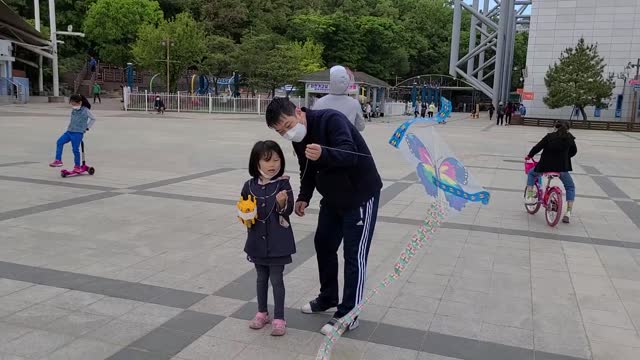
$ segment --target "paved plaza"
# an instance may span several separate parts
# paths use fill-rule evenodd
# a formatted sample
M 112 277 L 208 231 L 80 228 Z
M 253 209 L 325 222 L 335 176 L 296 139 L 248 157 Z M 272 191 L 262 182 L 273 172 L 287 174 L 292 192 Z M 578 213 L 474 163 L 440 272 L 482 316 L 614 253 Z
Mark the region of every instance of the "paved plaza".
M 316 296 L 319 289 L 313 239 L 318 209 L 318 195 L 305 218 L 291 217 L 299 251 L 285 271 L 287 336 L 272 338 L 267 331 L 249 330 L 247 322 L 256 313 L 255 275 L 242 250 L 246 231 L 236 218 L 234 205 L 248 174 L 246 168 L 251 147 L 256 140 L 277 138 L 258 115 L 166 113 L 163 117 L 145 113 L 95 110 L 98 120 L 86 137 L 88 163 L 96 168 L 96 175 L 63 179 L 46 164 L 53 160 L 55 141 L 68 125 L 68 105 L 0 106 L 0 360 L 42 359 L 53 360 L 164 360 L 253 360 L 313 360 L 323 338 L 317 331 L 330 315 L 303 315 L 298 307 Z M 636 360 L 640 358 L 640 134 L 575 130 L 579 152 L 573 162 L 577 196 L 571 225 L 546 226 L 543 214 L 527 215 L 521 202 L 524 185 L 523 156 L 549 129 L 517 126 L 496 128 L 485 118 L 470 120 L 459 115 L 437 130 L 493 198 L 488 206 L 472 205 L 443 225 L 427 250 L 420 254 L 402 278 L 372 301 L 361 316 L 361 327 L 338 342 L 332 360 L 406 360 Z M 401 118 L 370 123 L 364 133 L 384 180 L 379 217 L 369 259 L 368 284 L 372 288 L 389 270 L 426 213 L 428 199 L 408 163 L 386 143 Z M 283 145 L 296 194 L 298 186 L 297 166 L 290 143 L 277 139 Z M 72 165 L 71 148 L 66 147 L 63 161 Z

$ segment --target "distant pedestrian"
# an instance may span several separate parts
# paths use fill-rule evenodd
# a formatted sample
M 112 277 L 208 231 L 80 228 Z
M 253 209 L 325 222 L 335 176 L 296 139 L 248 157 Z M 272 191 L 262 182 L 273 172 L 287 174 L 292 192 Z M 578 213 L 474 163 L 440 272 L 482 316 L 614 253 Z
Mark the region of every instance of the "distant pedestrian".
M 433 118 L 436 111 L 436 107 L 434 103 L 433 102 L 429 105 L 428 110 L 428 116 L 429 118 Z
M 495 111 L 495 107 L 492 105 L 494 104 L 490 104 L 488 110 L 490 120 L 491 122 Z
M 514 112 L 514 106 L 512 102 L 508 102 L 506 107 L 505 110 L 505 125 L 508 126 L 509 126 L 511 121 L 513 112 Z
M 504 118 L 505 112 L 505 108 L 503 103 L 501 102 L 500 101 L 498 106 L 497 113 L 497 120 L 496 125 L 503 125 Z
M 96 97 L 98 100 L 100 104 L 101 102 L 101 97 L 100 99 L 101 90 L 101 86 L 96 82 L 95 81 L 92 88 L 93 100 L 94 105 L 96 102 Z
M 94 56 L 91 56 L 90 60 L 89 61 L 89 69 L 92 74 L 96 72 L 97 70 L 97 62 Z
M 520 115 L 524 117 L 526 114 L 526 106 L 525 108 L 524 104 L 520 104 L 518 111 L 519 111 Z
M 159 114 L 164 114 L 165 110 L 165 105 L 160 96 L 156 96 L 154 103 L 154 108 L 157 112 Z
M 365 108 L 365 113 L 367 118 L 369 122 L 371 122 L 372 112 L 372 107 L 370 103 L 367 103 L 366 107 Z
M 425 118 L 427 111 L 427 106 L 426 102 L 423 102 L 421 105 L 421 117 L 424 118 Z
M 419 114 L 420 110 L 419 110 L 420 108 L 418 103 L 416 102 L 415 106 L 414 107 L 414 118 L 417 118 Z

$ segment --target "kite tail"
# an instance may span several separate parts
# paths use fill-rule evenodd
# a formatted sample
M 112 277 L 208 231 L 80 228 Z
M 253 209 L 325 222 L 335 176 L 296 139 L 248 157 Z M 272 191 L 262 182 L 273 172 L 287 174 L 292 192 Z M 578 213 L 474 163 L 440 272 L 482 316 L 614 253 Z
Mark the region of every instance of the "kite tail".
M 346 315 L 340 319 L 331 332 L 325 338 L 324 342 L 319 349 L 315 360 L 330 360 L 332 350 L 337 341 L 346 330 L 347 326 L 357 317 L 368 303 L 394 281 L 398 279 L 421 248 L 425 246 L 433 233 L 438 229 L 443 222 L 449 209 L 446 203 L 440 199 L 431 204 L 424 221 L 420 226 L 407 244 L 394 266 L 393 271 L 386 275 L 380 283 L 373 289 L 369 293 L 366 298 Z

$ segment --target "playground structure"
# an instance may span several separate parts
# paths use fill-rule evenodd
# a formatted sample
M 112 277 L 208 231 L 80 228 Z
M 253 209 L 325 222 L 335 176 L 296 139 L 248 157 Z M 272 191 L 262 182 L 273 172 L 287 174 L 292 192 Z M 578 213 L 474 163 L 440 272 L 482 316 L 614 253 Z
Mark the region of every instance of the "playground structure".
M 465 80 L 446 75 L 434 74 L 424 74 L 406 79 L 400 82 L 390 90 L 390 97 L 400 101 L 409 101 L 410 105 L 407 109 L 406 113 L 413 113 L 413 109 L 417 103 L 424 103 L 429 104 L 434 103 L 439 109 L 440 105 L 440 98 L 444 97 L 452 100 L 454 106 L 453 111 L 459 111 L 464 112 L 471 111 L 477 104 L 481 104 L 489 101 L 485 96 Z
M 204 74 L 186 74 L 187 79 L 188 93 L 192 95 L 200 95 L 202 96 L 210 94 L 215 95 L 216 90 L 217 89 L 211 86 L 214 82 L 217 86 L 218 93 L 224 93 L 230 97 L 235 95 L 237 97 L 239 94 L 239 85 L 241 78 L 235 71 L 230 77 L 226 78 L 221 77 L 217 78 L 213 76 Z M 150 79 L 148 89 L 152 94 L 154 91 L 154 81 L 162 74 L 157 73 Z M 211 80 L 215 78 L 215 82 Z

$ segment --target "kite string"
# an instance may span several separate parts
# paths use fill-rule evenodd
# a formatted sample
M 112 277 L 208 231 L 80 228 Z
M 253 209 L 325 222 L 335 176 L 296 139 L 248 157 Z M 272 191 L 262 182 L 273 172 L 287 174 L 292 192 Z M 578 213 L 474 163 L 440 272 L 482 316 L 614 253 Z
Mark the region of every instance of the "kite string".
M 369 157 L 373 158 L 374 157 L 370 154 L 361 153 L 348 150 L 320 145 L 322 147 L 321 148 L 338 151 L 352 154 L 362 156 Z M 305 162 L 305 166 L 302 172 L 302 174 L 300 180 L 301 182 L 304 177 L 306 173 L 308 167 L 309 159 L 307 158 Z
M 368 157 L 374 157 L 370 154 L 368 154 L 346 150 L 338 148 L 331 147 L 320 145 L 321 147 L 326 149 L 338 151 L 353 154 Z
M 338 321 L 332 332 L 327 335 L 324 343 L 318 351 L 316 360 L 330 360 L 332 348 L 345 331 L 347 326 L 355 319 L 369 302 L 381 291 L 399 278 L 413 258 L 417 254 L 417 250 L 425 246 L 427 241 L 444 220 L 448 208 L 438 200 L 431 205 L 427 217 L 415 233 L 395 264 L 393 271 L 388 274 L 375 288 L 371 290 L 365 299 L 346 315 Z

